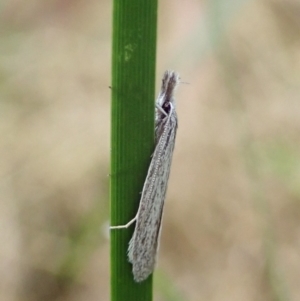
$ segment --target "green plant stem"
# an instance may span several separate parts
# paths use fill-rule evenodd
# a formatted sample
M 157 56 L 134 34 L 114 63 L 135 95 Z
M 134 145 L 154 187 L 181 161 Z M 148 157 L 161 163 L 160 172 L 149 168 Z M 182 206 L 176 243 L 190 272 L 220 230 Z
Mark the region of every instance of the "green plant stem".
M 157 0 L 146 1 L 134 0 L 114 0 L 113 9 L 113 42 L 112 65 L 112 83 L 111 136 L 111 172 L 110 193 L 111 225 L 120 225 L 125 224 L 133 218 L 137 211 L 141 192 L 154 147 L 154 107 L 155 73 L 157 7 Z M 140 284 L 134 283 L 131 267 L 127 260 L 127 254 L 128 244 L 134 229 L 134 225 L 126 229 L 110 230 L 111 246 L 111 301 L 131 300 L 148 301 L 152 300 L 152 276 Z

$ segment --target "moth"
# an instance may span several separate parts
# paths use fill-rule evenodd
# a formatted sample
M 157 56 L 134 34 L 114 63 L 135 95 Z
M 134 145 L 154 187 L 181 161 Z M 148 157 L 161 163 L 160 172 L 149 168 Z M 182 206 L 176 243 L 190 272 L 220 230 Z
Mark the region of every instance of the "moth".
M 154 270 L 159 244 L 163 211 L 174 148 L 178 122 L 174 96 L 174 92 L 179 83 L 179 75 L 173 71 L 166 71 L 163 76 L 161 90 L 155 104 L 155 148 L 144 184 L 138 210 L 136 216 L 125 225 L 116 226 L 112 226 L 111 229 L 119 229 L 128 228 L 131 224 L 136 223 L 133 235 L 129 243 L 128 254 L 128 260 L 132 265 L 132 269 L 134 280 L 138 282 L 144 281 Z

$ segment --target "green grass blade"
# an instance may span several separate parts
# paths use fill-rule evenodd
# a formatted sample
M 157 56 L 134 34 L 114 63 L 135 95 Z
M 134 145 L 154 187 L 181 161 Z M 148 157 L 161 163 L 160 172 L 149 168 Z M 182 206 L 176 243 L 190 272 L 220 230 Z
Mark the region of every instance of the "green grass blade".
M 113 10 L 113 43 L 112 66 L 112 92 L 111 127 L 111 181 L 110 188 L 111 210 L 111 225 L 118 225 L 125 224 L 134 217 L 137 211 L 141 192 L 154 147 L 154 104 L 156 39 L 157 17 L 157 0 L 146 1 L 134 0 L 115 0 Z M 134 229 L 134 224 L 129 229 L 111 230 L 111 301 L 131 300 L 148 301 L 152 300 L 152 276 L 140 284 L 134 283 L 131 267 L 127 260 L 127 248 Z

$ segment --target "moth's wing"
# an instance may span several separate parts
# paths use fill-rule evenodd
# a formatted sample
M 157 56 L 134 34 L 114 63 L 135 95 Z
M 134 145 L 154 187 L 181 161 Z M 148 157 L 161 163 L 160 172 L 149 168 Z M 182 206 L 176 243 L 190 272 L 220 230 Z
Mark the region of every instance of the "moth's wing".
M 170 171 L 172 156 L 174 148 L 177 125 L 177 117 L 174 109 L 170 116 L 166 117 L 162 122 L 160 127 L 156 129 L 157 133 L 161 133 L 156 145 L 145 182 L 143 189 L 136 221 L 135 231 L 129 244 L 128 255 L 128 259 L 133 265 L 132 269 L 135 281 L 140 282 L 147 278 L 153 271 L 155 264 L 155 259 L 158 247 L 158 241 L 160 232 L 162 215 L 168 180 Z

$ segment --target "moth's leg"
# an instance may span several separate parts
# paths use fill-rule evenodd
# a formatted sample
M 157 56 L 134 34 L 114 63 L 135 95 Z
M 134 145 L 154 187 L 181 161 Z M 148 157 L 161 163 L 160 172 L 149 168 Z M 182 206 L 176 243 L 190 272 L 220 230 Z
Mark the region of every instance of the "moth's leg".
M 125 229 L 127 228 L 135 222 L 137 218 L 137 216 L 136 216 L 126 224 L 124 225 L 114 226 L 110 226 L 110 228 L 111 230 L 116 229 Z
M 166 117 L 170 117 L 172 113 L 173 109 L 174 111 L 174 106 L 171 102 L 169 103 L 170 107 L 170 111 L 168 115 L 163 108 L 157 104 L 156 103 L 156 108 L 162 113 L 165 115 L 165 119 Z
M 169 116 L 171 115 L 173 110 L 174 110 L 174 106 L 170 101 L 169 105 L 170 103 L 170 109 L 171 107 L 170 111 Z
M 162 113 L 166 116 L 168 116 L 168 115 L 164 110 L 162 107 L 157 104 L 156 103 L 156 108 Z

